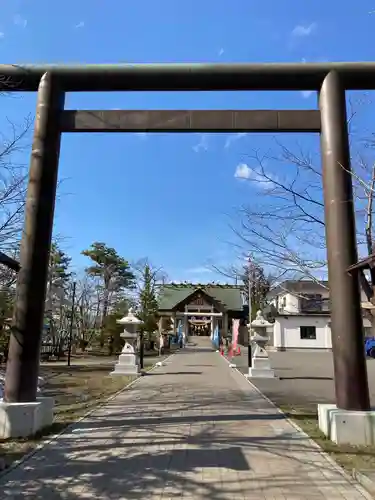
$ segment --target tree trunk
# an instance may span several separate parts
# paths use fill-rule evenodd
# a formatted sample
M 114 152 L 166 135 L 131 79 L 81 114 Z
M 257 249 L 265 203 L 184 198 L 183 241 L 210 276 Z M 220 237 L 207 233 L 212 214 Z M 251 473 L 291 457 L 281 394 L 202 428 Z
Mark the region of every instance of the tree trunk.
M 105 285 L 103 301 L 102 319 L 101 321 L 100 342 L 100 347 L 103 348 L 105 343 L 105 323 L 108 311 L 109 303 L 109 292 L 108 288 L 109 284 L 106 283 Z
M 144 367 L 144 336 L 143 332 L 141 332 L 140 337 L 140 347 L 139 352 L 140 364 L 140 368 L 143 369 Z

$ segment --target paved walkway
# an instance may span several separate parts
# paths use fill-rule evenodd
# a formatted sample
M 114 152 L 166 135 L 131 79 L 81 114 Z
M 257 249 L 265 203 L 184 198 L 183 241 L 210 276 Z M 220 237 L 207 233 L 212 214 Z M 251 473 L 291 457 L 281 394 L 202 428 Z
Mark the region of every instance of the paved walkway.
M 350 500 L 370 498 L 360 487 L 348 480 L 302 435 L 267 403 L 238 372 L 232 371 L 226 362 L 208 348 L 200 347 L 189 347 L 168 360 L 166 366 L 160 367 L 80 423 L 35 454 L 21 466 L 11 471 L 0 480 L 0 497 L 5 500 L 14 499 L 68 499 L 135 500 L 184 498 L 220 500 L 251 499 L 343 499 Z

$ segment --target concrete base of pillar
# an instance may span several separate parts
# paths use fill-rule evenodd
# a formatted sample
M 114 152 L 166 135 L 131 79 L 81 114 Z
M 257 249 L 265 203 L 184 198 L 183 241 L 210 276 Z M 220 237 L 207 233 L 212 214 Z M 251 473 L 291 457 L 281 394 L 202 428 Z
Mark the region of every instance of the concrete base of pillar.
M 0 439 L 31 437 L 41 430 L 52 425 L 54 416 L 53 412 L 54 404 L 54 399 L 49 397 L 38 397 L 35 402 L 23 403 L 9 403 L 2 401 L 0 403 Z
M 337 444 L 348 444 L 358 446 L 375 446 L 375 410 L 365 411 L 355 411 L 338 409 L 336 405 L 332 404 L 318 404 L 318 415 L 319 427 L 326 437 Z
M 273 370 L 270 365 L 270 361 L 268 357 L 252 357 L 252 367 L 248 369 L 248 374 L 245 376 L 248 378 L 276 378 Z
M 138 364 L 138 360 L 136 355 L 132 353 L 133 354 L 121 354 L 119 357 L 119 362 L 115 365 L 114 369 L 111 373 L 111 375 L 132 375 L 136 376 L 136 375 L 140 374 L 140 369 Z
M 250 379 L 255 378 L 276 378 L 274 371 L 275 370 L 269 369 L 263 369 L 249 368 L 248 374 L 245 375 L 245 377 Z

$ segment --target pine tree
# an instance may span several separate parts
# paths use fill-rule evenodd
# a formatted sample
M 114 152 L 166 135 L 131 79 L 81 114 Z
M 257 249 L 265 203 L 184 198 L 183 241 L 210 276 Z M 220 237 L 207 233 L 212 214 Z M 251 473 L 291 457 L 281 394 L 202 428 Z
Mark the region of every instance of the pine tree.
M 145 335 L 147 335 L 150 342 L 153 331 L 158 330 L 158 304 L 156 296 L 156 276 L 157 272 L 153 270 L 150 264 L 146 261 L 143 266 L 141 273 L 139 289 L 139 301 L 138 316 L 142 323 L 140 330 L 140 362 L 141 368 L 143 368 L 144 348 Z
M 65 288 L 69 282 L 72 275 L 71 271 L 69 270 L 71 262 L 71 258 L 65 252 L 60 249 L 56 243 L 53 243 L 51 247 L 49 271 L 53 281 L 55 285 Z
M 151 268 L 150 264 L 146 263 L 142 271 L 141 284 L 139 296 L 139 309 L 138 316 L 143 322 L 141 330 L 150 335 L 158 328 L 158 304 L 156 296 L 156 284 L 155 273 Z
M 46 298 L 46 310 L 52 312 L 58 307 L 60 306 L 65 296 L 66 290 L 71 278 L 72 274 L 69 269 L 70 267 L 71 259 L 65 252 L 60 249 L 56 243 L 53 243 L 51 247 L 49 263 Z
M 107 246 L 104 242 L 94 242 L 89 249 L 82 251 L 82 254 L 90 258 L 93 264 L 86 269 L 86 273 L 91 276 L 99 277 L 102 283 L 103 295 L 102 309 L 101 332 L 100 342 L 102 347 L 104 346 L 105 336 L 104 332 L 106 319 L 110 306 L 110 300 L 112 295 L 117 293 L 122 292 L 126 289 L 132 289 L 135 285 L 135 277 L 130 267 L 129 262 L 119 255 L 115 249 Z
M 50 336 L 55 347 L 62 347 L 63 338 L 67 333 L 67 315 L 69 307 L 67 296 L 72 274 L 70 268 L 71 258 L 59 247 L 57 243 L 52 243 L 50 253 L 48 276 L 46 295 L 46 305 L 45 310 L 46 320 L 49 326 Z
M 252 313 L 252 319 L 255 318 L 257 310 L 262 309 L 265 305 L 267 293 L 270 291 L 270 279 L 266 276 L 263 268 L 259 265 L 255 263 L 250 263 L 244 266 L 242 277 L 244 293 L 247 305 L 249 301 L 249 280 L 250 284 Z

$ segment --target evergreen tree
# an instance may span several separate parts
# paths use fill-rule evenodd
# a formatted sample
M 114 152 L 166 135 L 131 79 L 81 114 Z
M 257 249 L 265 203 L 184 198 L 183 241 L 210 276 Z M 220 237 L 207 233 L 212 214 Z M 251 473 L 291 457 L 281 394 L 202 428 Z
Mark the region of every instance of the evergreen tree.
M 248 262 L 250 263 L 244 266 L 241 278 L 242 279 L 244 292 L 247 305 L 249 301 L 249 285 L 250 283 L 252 314 L 252 320 L 255 319 L 257 310 L 262 309 L 265 305 L 267 293 L 270 291 L 270 279 L 265 275 L 264 270 L 261 266 L 252 262 Z
M 145 335 L 147 335 L 147 339 L 150 343 L 152 340 L 152 333 L 158 329 L 158 304 L 156 296 L 156 283 L 157 271 L 153 270 L 150 264 L 146 260 L 140 270 L 139 289 L 139 297 L 138 316 L 142 323 L 140 326 L 140 337 L 139 341 L 140 353 L 140 362 L 141 368 L 143 368 L 144 348 Z
M 52 243 L 51 247 L 50 256 L 49 272 L 50 278 L 57 287 L 65 288 L 69 282 L 72 275 L 70 270 L 71 258 L 63 251 L 59 247 L 56 243 Z
M 45 314 L 52 342 L 57 349 L 58 346 L 62 347 L 64 336 L 67 336 L 68 328 L 69 301 L 68 298 L 69 290 L 72 274 L 70 270 L 71 258 L 59 247 L 57 243 L 52 243 L 50 253 L 46 298 Z
M 66 290 L 69 284 L 72 274 L 69 269 L 70 268 L 71 258 L 63 251 L 59 247 L 55 242 L 51 246 L 47 283 L 46 300 L 46 312 L 53 313 L 56 309 L 60 307 L 65 297 Z
M 138 317 L 143 321 L 141 329 L 144 333 L 151 334 L 158 329 L 158 304 L 156 296 L 156 280 L 155 271 L 153 271 L 149 263 L 146 263 L 142 271 L 141 282 L 139 296 L 139 306 Z
M 90 258 L 93 264 L 86 269 L 86 273 L 90 276 L 99 277 L 102 283 L 103 294 L 102 309 L 101 332 L 100 342 L 102 347 L 104 346 L 104 329 L 107 315 L 109 311 L 111 298 L 116 293 L 122 292 L 126 289 L 132 289 L 135 285 L 135 277 L 130 267 L 129 262 L 119 255 L 115 249 L 107 246 L 104 242 L 94 242 L 89 249 L 83 250 L 82 254 Z

